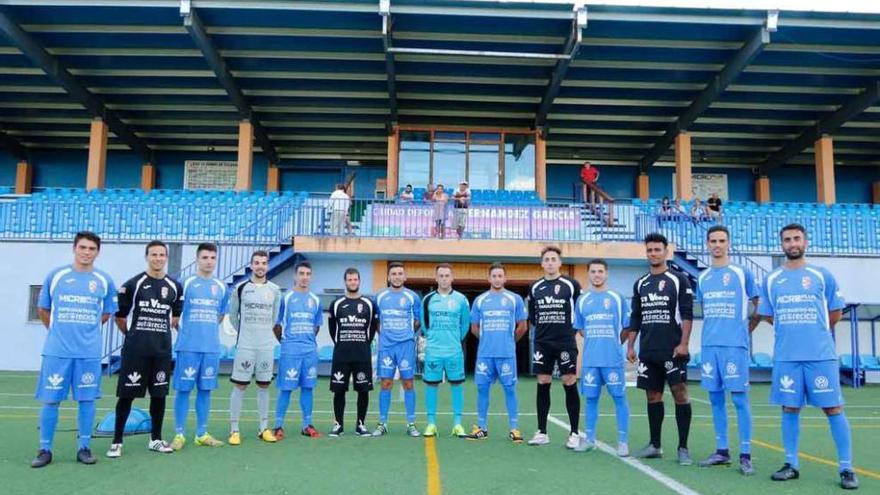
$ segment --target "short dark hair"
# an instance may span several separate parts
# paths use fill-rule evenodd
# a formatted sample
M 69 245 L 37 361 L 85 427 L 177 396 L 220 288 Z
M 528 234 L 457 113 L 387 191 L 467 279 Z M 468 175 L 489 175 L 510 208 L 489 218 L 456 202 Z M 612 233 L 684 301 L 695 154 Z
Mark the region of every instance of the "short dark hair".
M 301 261 L 295 264 L 294 271 L 296 273 L 298 272 L 300 268 L 306 268 L 310 271 L 312 271 L 312 266 L 310 262 L 308 261 Z
M 706 235 L 707 241 L 711 234 L 715 232 L 722 232 L 726 234 L 729 241 L 730 237 L 730 233 L 727 227 L 723 225 L 712 225 L 707 231 L 707 237 Z
M 344 190 L 345 188 L 345 184 L 341 183 L 337 183 L 336 185 L 336 189 L 339 190 Z
M 218 247 L 215 243 L 205 242 L 206 243 L 201 243 L 197 246 L 197 250 L 196 252 L 197 256 L 202 251 L 207 251 L 217 253 L 218 251 Z
M 488 270 L 488 273 L 491 274 L 493 270 L 499 269 L 506 273 L 506 269 L 504 265 L 500 262 L 494 262 L 489 266 Z
M 349 274 L 355 274 L 359 277 L 357 278 L 360 279 L 360 273 L 358 269 L 353 267 L 349 267 L 344 271 L 343 280 L 345 280 Z
M 250 261 L 253 262 L 254 258 L 259 257 L 265 257 L 268 261 L 269 255 L 268 251 L 263 250 L 257 250 L 253 252 L 251 256 Z
M 555 252 L 560 258 L 561 260 L 562 256 L 562 253 L 560 248 L 554 245 L 548 245 L 543 248 L 541 252 L 541 258 L 543 258 L 546 253 L 549 252 Z
M 440 270 L 438 269 L 444 268 L 448 269 L 451 271 L 453 270 L 452 266 L 448 263 L 443 262 L 445 263 L 440 263 L 435 266 L 435 273 Z
M 779 234 L 781 239 L 783 232 L 790 230 L 796 230 L 801 232 L 806 239 L 807 233 L 805 227 L 798 223 L 791 223 L 781 228 Z
M 655 243 L 662 243 L 664 247 L 668 247 L 668 240 L 664 235 L 660 233 L 654 232 L 655 233 L 650 233 L 645 236 L 644 240 L 644 244 Z
M 608 264 L 607 261 L 601 258 L 596 258 L 591 260 L 587 263 L 587 267 L 589 271 L 589 268 L 594 264 L 603 266 L 607 272 L 608 268 Z
M 78 243 L 79 241 L 84 239 L 95 243 L 100 251 L 101 244 L 101 240 L 99 236 L 93 232 L 89 231 L 79 231 L 75 236 L 73 242 L 74 248 Z
M 405 268 L 404 263 L 397 261 L 395 261 L 388 264 L 387 274 L 388 272 L 389 274 L 391 270 L 395 268 Z
M 168 247 L 163 241 L 157 240 L 151 240 L 146 246 L 145 251 L 145 255 L 148 255 L 149 253 L 150 248 L 159 246 L 164 248 L 167 256 L 168 252 Z

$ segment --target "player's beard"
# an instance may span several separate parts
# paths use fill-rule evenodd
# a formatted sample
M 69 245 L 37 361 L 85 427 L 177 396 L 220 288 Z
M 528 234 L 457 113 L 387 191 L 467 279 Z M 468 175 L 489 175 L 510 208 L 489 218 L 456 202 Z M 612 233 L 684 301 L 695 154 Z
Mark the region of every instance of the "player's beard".
M 794 261 L 803 258 L 804 254 L 804 250 L 800 248 L 792 248 L 785 251 L 785 255 L 788 260 Z

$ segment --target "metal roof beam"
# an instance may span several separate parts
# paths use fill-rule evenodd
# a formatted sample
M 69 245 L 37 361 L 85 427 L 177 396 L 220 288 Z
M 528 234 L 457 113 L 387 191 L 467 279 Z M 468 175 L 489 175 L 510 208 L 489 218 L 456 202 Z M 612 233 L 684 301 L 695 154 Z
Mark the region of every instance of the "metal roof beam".
M 875 80 L 858 95 L 850 99 L 832 113 L 821 119 L 814 125 L 805 130 L 800 136 L 769 156 L 765 162 L 760 165 L 760 174 L 765 175 L 770 171 L 783 165 L 806 149 L 814 145 L 815 141 L 823 135 L 832 134 L 850 120 L 860 114 L 880 100 L 880 80 Z
M 766 26 L 757 30 L 753 35 L 737 52 L 733 57 L 703 90 L 699 94 L 675 122 L 671 124 L 665 134 L 657 141 L 649 152 L 640 161 L 640 169 L 644 171 L 648 168 L 664 154 L 672 144 L 679 133 L 686 130 L 694 123 L 761 52 L 770 43 L 770 33 L 771 29 Z
M 0 29 L 13 44 L 21 50 L 22 54 L 43 71 L 75 100 L 85 107 L 90 115 L 101 118 L 118 138 L 132 149 L 139 153 L 147 160 L 153 160 L 153 154 L 146 142 L 141 139 L 109 109 L 71 74 L 65 65 L 48 53 L 44 47 L 34 38 L 20 27 L 14 19 L 8 7 L 0 7 Z
M 218 81 L 227 93 L 242 119 L 249 120 L 254 127 L 254 138 L 270 163 L 278 163 L 278 153 L 269 139 L 268 134 L 259 122 L 244 94 L 231 73 L 227 65 L 210 37 L 197 13 L 192 7 L 188 0 L 182 0 L 180 6 L 180 13 L 184 19 L 183 24 L 192 39 L 203 55 L 208 65 L 217 77 Z
M 578 1 L 574 6 L 575 17 L 572 22 L 571 31 L 566 41 L 563 51 L 569 57 L 558 60 L 554 68 L 549 82 L 538 108 L 535 119 L 535 127 L 539 129 L 546 125 L 547 117 L 553 104 L 554 99 L 559 95 L 564 78 L 571 63 L 578 53 L 583 38 L 582 31 L 587 26 L 587 7 Z
M 390 4 L 390 0 L 379 0 L 379 14 L 382 19 L 382 35 L 388 94 L 389 106 L 389 120 L 388 124 L 389 130 L 397 124 L 398 120 L 398 108 L 396 82 L 396 73 L 394 55 L 392 44 L 393 39 L 392 34 L 392 30 L 393 22 L 390 13 L 391 8 Z

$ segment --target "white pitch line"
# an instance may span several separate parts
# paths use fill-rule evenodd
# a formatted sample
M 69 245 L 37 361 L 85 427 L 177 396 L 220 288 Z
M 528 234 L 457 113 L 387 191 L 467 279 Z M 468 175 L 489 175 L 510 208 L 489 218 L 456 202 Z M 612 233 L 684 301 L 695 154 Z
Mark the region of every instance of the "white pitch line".
M 603 442 L 597 440 L 596 445 L 601 451 L 640 471 L 675 492 L 681 495 L 700 495 L 699 493 L 678 481 L 650 467 L 638 460 L 631 457 L 620 457 L 616 454 L 616 450 Z M 568 431 L 570 426 L 561 420 L 551 415 L 547 419 L 554 424 Z

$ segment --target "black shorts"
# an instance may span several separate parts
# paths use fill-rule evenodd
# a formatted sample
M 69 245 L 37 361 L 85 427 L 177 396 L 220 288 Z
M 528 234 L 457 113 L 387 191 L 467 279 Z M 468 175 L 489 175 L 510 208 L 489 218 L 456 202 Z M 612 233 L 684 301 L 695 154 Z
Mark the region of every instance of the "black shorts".
M 117 385 L 116 396 L 122 398 L 140 398 L 144 397 L 148 388 L 151 397 L 164 397 L 168 395 L 170 382 L 172 374 L 172 359 L 170 355 L 151 356 L 131 355 L 123 354 Z
M 333 361 L 331 368 L 330 383 L 330 390 L 333 392 L 343 392 L 348 391 L 350 378 L 353 378 L 353 387 L 356 392 L 365 392 L 373 389 L 373 385 L 372 366 L 370 361 Z
M 686 357 L 684 358 L 676 358 L 664 361 L 656 360 L 640 360 L 637 369 L 638 373 L 637 382 L 637 387 L 649 391 L 664 391 L 664 382 L 671 386 L 681 383 L 686 383 L 687 379 L 687 365 L 690 359 Z
M 554 365 L 558 363 L 558 367 L 560 375 L 576 374 L 577 370 L 577 365 L 578 351 L 575 341 L 569 343 L 547 342 L 534 341 L 534 351 L 532 358 L 533 372 L 537 374 L 552 375 L 554 370 Z

